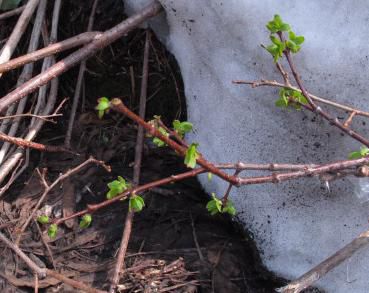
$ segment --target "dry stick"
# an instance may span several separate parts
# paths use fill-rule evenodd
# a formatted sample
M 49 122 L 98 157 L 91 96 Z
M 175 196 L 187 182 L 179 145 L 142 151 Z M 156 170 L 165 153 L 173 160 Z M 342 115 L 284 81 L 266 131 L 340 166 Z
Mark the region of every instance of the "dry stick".
M 17 8 L 7 12 L 0 14 L 0 21 L 8 18 L 19 14 L 22 13 L 25 8 L 25 5 L 24 5 L 22 6 L 21 6 Z
M 37 48 L 40 34 L 45 15 L 47 3 L 47 0 L 40 0 L 37 11 L 32 32 L 32 36 L 28 51 L 33 51 Z M 32 72 L 33 66 L 28 65 L 29 69 L 24 68 L 25 75 L 22 74 L 18 81 L 17 85 L 21 85 L 32 77 Z M 10 128 L 6 134 L 10 136 L 16 136 L 18 128 L 21 122 L 21 118 L 12 121 Z M 0 164 L 2 163 L 7 155 L 9 149 L 11 145 L 8 143 L 4 143 L 0 150 Z M 26 105 L 28 97 L 25 97 L 17 106 L 16 115 L 22 114 Z M 12 107 L 9 107 L 7 112 L 13 112 Z M 2 128 L 8 126 L 6 125 L 2 125 Z
M 72 106 L 68 123 L 68 128 L 66 134 L 64 143 L 67 148 L 70 148 L 70 145 L 75 116 L 77 109 L 81 91 L 84 74 L 86 67 L 86 62 L 87 61 L 83 60 L 80 65 L 77 81 L 77 82 L 74 93 Z M 99 0 L 94 0 L 94 2 L 91 11 L 88 24 L 87 31 L 91 31 L 93 27 L 94 19 L 95 14 L 97 6 Z
M 149 18 L 158 14 L 162 10 L 161 4 L 155 1 L 143 9 L 138 13 L 134 15 L 107 31 L 103 33 L 86 46 L 71 54 L 51 67 L 45 72 L 40 74 L 0 99 L 0 113 L 3 113 L 6 108 L 13 103 L 21 99 L 28 94 L 34 92 L 39 87 L 49 82 L 49 81 L 65 72 L 80 62 L 94 55 L 98 51 L 109 45 L 116 40 L 136 27 Z
M 300 292 L 308 287 L 325 275 L 344 261 L 352 256 L 357 251 L 365 246 L 369 243 L 369 229 L 361 234 L 351 242 L 325 260 L 303 275 L 294 281 L 290 283 L 286 286 L 279 289 L 278 288 L 278 292 L 289 293 L 296 293 Z
M 7 246 L 15 252 L 40 278 L 44 278 L 48 276 L 52 277 L 78 289 L 83 290 L 86 292 L 97 293 L 102 293 L 107 291 L 102 291 L 91 287 L 81 282 L 76 281 L 66 277 L 63 275 L 52 270 L 45 268 L 41 268 L 35 263 L 15 244 L 10 241 L 4 234 L 0 232 L 0 241 L 4 242 Z
M 149 134 L 159 138 L 159 139 L 163 141 L 170 147 L 184 157 L 188 148 L 184 147 L 161 133 L 155 126 L 145 121 L 126 107 L 120 99 L 116 98 L 110 102 L 111 109 L 117 112 L 124 114 L 134 121 L 138 124 L 143 126 Z M 230 175 L 222 171 L 215 166 L 211 163 L 204 159 L 203 157 L 199 156 L 197 159 L 197 163 L 208 170 L 208 171 L 237 186 L 239 186 L 239 178 Z
M 22 66 L 29 63 L 35 62 L 41 59 L 64 51 L 69 49 L 90 43 L 94 39 L 101 35 L 101 32 L 85 32 L 57 43 L 52 44 L 46 47 L 25 55 L 12 59 L 7 62 L 0 65 L 0 74 Z
M 110 167 L 108 166 L 102 161 L 97 160 L 92 157 L 89 158 L 89 159 L 72 169 L 67 171 L 66 173 L 61 175 L 50 185 L 44 186 L 46 187 L 43 193 L 39 199 L 36 205 L 33 209 L 31 213 L 28 217 L 26 221 L 22 226 L 17 237 L 16 242 L 17 246 L 19 244 L 22 234 L 25 230 L 32 219 L 50 191 L 61 182 L 67 178 L 77 173 L 81 170 L 86 166 L 90 164 L 94 164 L 99 165 L 103 167 L 109 172 L 110 172 Z
M 237 84 L 246 84 L 251 85 L 252 89 L 253 88 L 264 86 L 267 86 L 285 88 L 293 90 L 302 93 L 302 92 L 299 88 L 272 80 L 266 80 L 262 79 L 260 80 L 249 81 L 243 80 L 233 80 L 232 83 Z M 330 100 L 319 97 L 310 93 L 308 93 L 308 94 L 312 100 L 323 103 L 324 104 L 329 105 L 342 110 L 351 112 L 351 113 L 355 112 L 356 114 L 354 115 L 360 116 L 369 117 L 369 112 L 366 112 L 349 106 L 334 102 Z
M 66 148 L 58 146 L 46 145 L 34 142 L 20 138 L 16 137 L 12 137 L 0 132 L 0 141 L 4 141 L 18 146 L 24 148 L 29 148 L 47 152 L 65 152 L 75 154 L 77 154 Z
M 82 290 L 83 292 L 94 293 L 106 293 L 106 291 L 96 289 L 89 286 L 82 282 L 77 281 L 64 276 L 65 275 L 63 275 L 52 270 L 46 269 L 47 275 L 54 278 L 59 280 L 64 283 L 78 289 Z
M 0 183 L 4 181 L 7 176 L 11 171 L 17 164 L 19 160 L 23 157 L 24 153 L 23 149 L 19 148 L 0 166 Z M 51 113 L 54 107 L 57 98 L 58 86 L 58 79 L 56 78 L 51 81 L 49 95 L 46 104 L 41 114 L 43 115 L 47 115 Z M 52 25 L 50 35 L 50 41 L 53 41 L 57 39 L 58 25 L 61 0 L 57 0 L 54 2 L 54 6 L 52 18 Z M 25 137 L 26 140 L 33 140 L 45 122 L 41 120 L 32 119 L 29 131 Z M 52 64 L 56 63 L 54 57 L 50 57 Z M 33 66 L 30 64 L 25 67 Z
M 369 148 L 369 140 L 359 134 L 348 127 L 346 127 L 341 123 L 340 123 L 338 119 L 331 116 L 320 107 L 315 104 L 315 103 L 311 98 L 306 90 L 298 73 L 293 62 L 291 55 L 289 50 L 287 50 L 284 52 L 293 75 L 302 93 L 312 108 L 313 112 L 314 112 L 321 116 L 354 139 L 360 142 Z M 282 34 L 279 34 L 282 40 L 283 42 Z
M 29 0 L 26 5 L 19 19 L 6 43 L 2 49 L 0 56 L 0 64 L 5 62 L 9 60 L 15 49 L 31 18 L 39 2 L 39 0 Z M 0 76 L 1 78 L 1 73 Z
M 129 210 L 126 216 L 125 223 L 120 246 L 116 264 L 109 292 L 114 293 L 117 287 L 119 280 L 120 272 L 123 267 L 126 253 L 132 229 L 134 215 L 134 211 Z M 150 35 L 149 31 L 146 31 L 142 74 L 141 89 L 139 107 L 139 117 L 145 120 L 146 107 L 147 89 L 148 85 L 149 67 L 149 53 Z M 144 130 L 141 124 L 140 126 L 139 124 L 136 142 L 135 153 L 135 159 L 133 171 L 133 182 L 134 186 L 139 185 L 143 146 L 144 136 Z
M 18 246 L 10 241 L 4 234 L 0 232 L 0 240 L 3 242 L 19 256 L 32 270 L 40 276 L 40 278 L 45 278 L 47 274 L 45 268 L 41 268 L 30 259 Z
M 20 117 L 32 117 L 43 120 L 49 122 L 53 123 L 55 124 L 56 122 L 54 120 L 48 119 L 51 118 L 63 116 L 63 114 L 57 114 L 59 113 L 48 115 L 37 115 L 29 113 L 25 113 L 25 114 L 12 115 L 1 117 L 0 116 L 0 120 L 11 119 L 19 118 Z
M 31 36 L 27 52 L 29 53 L 34 51 L 37 49 L 39 41 L 41 28 L 44 17 L 46 6 L 46 2 L 45 5 L 39 5 L 34 23 L 32 30 Z M 32 77 L 33 68 L 33 64 L 29 64 L 24 67 L 19 77 L 17 82 L 16 87 L 20 86 Z M 6 120 L 1 123 L 0 132 L 4 132 L 7 128 L 9 120 Z M 13 105 L 7 109 L 6 116 L 13 114 L 16 105 Z

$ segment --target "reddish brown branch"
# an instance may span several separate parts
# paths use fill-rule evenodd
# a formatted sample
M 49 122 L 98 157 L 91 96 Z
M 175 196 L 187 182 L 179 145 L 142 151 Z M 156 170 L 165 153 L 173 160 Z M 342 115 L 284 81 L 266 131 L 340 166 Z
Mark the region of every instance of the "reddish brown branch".
M 108 206 L 123 199 L 126 199 L 130 194 L 134 194 L 149 190 L 156 187 L 175 182 L 179 181 L 196 176 L 207 171 L 205 168 L 199 168 L 187 172 L 176 175 L 173 175 L 169 177 L 148 183 L 140 186 L 134 187 L 128 190 L 109 200 L 96 204 L 87 206 L 87 209 L 78 212 L 72 215 L 58 219 L 53 222 L 58 225 L 64 222 L 69 219 L 82 216 L 87 213 L 93 213 L 100 209 Z
M 166 144 L 182 156 L 186 155 L 187 148 L 181 145 L 164 135 L 154 126 L 148 123 L 141 118 L 126 107 L 120 99 L 116 98 L 110 102 L 112 110 L 119 112 L 125 115 L 134 121 L 138 124 L 143 126 L 144 128 L 149 134 L 154 136 L 165 142 Z M 197 163 L 206 169 L 210 172 L 233 184 L 234 185 L 239 186 L 239 179 L 224 172 L 219 169 L 211 163 L 206 160 L 201 156 L 197 159 Z
M 312 109 L 312 111 L 323 117 L 326 120 L 347 134 L 354 139 L 360 142 L 369 148 L 369 140 L 359 134 L 348 127 L 345 127 L 337 118 L 333 118 L 330 114 L 324 111 L 320 106 L 316 105 L 305 88 L 292 59 L 290 51 L 288 49 L 284 51 L 286 57 L 292 73 L 296 82 L 302 93 L 307 100 Z M 284 41 L 282 33 L 279 33 L 281 40 Z
M 49 69 L 26 82 L 16 89 L 0 99 L 0 113 L 3 113 L 5 109 L 13 103 L 18 101 L 27 95 L 33 92 L 38 88 L 58 76 L 65 72 L 80 62 L 95 55 L 100 50 L 112 43 L 131 30 L 137 27 L 141 23 L 151 17 L 156 15 L 161 11 L 162 7 L 157 1 L 155 1 L 136 14 L 127 19 L 116 26 L 98 36 L 90 43 L 85 46 L 49 68 Z

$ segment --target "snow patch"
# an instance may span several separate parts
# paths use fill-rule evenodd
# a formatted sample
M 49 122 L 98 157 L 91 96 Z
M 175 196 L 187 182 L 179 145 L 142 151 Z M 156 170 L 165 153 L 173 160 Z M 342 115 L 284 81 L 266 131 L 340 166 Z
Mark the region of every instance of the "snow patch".
M 270 55 L 261 48 L 259 44 L 270 44 L 265 24 L 277 13 L 292 26 L 295 32 L 306 37 L 301 51 L 294 59 L 309 91 L 315 94 L 369 111 L 368 85 L 369 75 L 368 65 L 369 45 L 369 1 L 359 0 L 353 5 L 351 1 L 322 1 L 266 0 L 262 1 L 242 0 L 161 0 L 167 15 L 153 21 L 152 26 L 176 58 L 180 66 L 185 86 L 188 108 L 188 118 L 195 126 L 195 132 L 188 137 L 189 141 L 200 143 L 200 150 L 207 159 L 216 162 L 235 162 L 239 161 L 255 163 L 284 162 L 296 163 L 311 162 L 321 163 L 347 158 L 348 153 L 360 148 L 360 144 L 345 136 L 322 120 L 304 111 L 287 111 L 276 108 L 273 103 L 277 98 L 277 90 L 269 88 L 250 89 L 249 87 L 231 84 L 233 79 L 281 79 L 274 66 Z M 309 178 L 274 185 L 270 184 L 248 186 L 234 189 L 231 196 L 239 212 L 240 219 L 254 234 L 264 262 L 268 268 L 286 278 L 296 278 L 349 242 L 361 232 L 368 229 L 369 209 L 354 196 L 353 185 L 346 180 L 332 182 L 330 194 L 317 178 Z M 363 293 L 369 291 L 369 252 L 367 247 L 323 278 L 318 284 L 329 292 L 342 293 L 350 292 Z M 220 195 L 224 193 L 227 184 L 215 178 L 210 184 L 204 176 L 200 180 L 208 191 Z M 128 10 L 132 12 L 151 1 L 125 1 Z M 369 133 L 363 119 L 357 119 L 353 126 L 367 137 Z

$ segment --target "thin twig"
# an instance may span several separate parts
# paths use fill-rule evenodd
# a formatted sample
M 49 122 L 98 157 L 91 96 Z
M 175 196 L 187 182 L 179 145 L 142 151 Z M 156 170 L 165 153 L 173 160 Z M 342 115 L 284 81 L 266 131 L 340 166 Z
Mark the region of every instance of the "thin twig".
M 43 120 L 47 122 L 50 122 L 54 124 L 57 123 L 53 120 L 48 118 L 53 118 L 63 116 L 63 114 L 55 114 L 47 115 L 41 116 L 43 115 L 37 115 L 29 113 L 24 113 L 26 114 L 19 114 L 6 116 L 0 117 L 0 120 L 11 119 L 13 119 L 21 117 L 32 117 Z
M 291 54 L 289 50 L 284 50 L 284 54 L 286 57 L 291 70 L 295 80 L 302 93 L 307 100 L 313 111 L 338 128 L 354 139 L 360 142 L 369 148 L 369 140 L 359 134 L 348 127 L 345 127 L 337 118 L 333 118 L 330 114 L 326 112 L 319 106 L 317 106 L 310 96 L 305 88 L 293 62 Z M 282 33 L 277 33 L 281 39 L 284 43 L 284 39 Z
M 204 262 L 204 257 L 201 250 L 201 246 L 199 244 L 197 237 L 194 221 L 193 218 L 192 213 L 190 210 L 190 215 L 192 231 L 194 241 L 197 251 L 199 258 L 201 262 Z
M 67 148 L 70 148 L 70 144 L 71 140 L 75 117 L 77 109 L 81 91 L 84 74 L 86 67 L 86 62 L 87 61 L 83 60 L 80 65 L 77 80 L 76 87 L 75 87 L 73 99 L 72 106 L 68 123 L 68 126 L 66 134 L 64 143 Z M 87 31 L 91 31 L 93 27 L 94 22 L 94 18 L 97 6 L 99 0 L 94 0 L 89 18 L 88 26 L 87 27 Z
M 69 153 L 76 154 L 76 153 L 64 147 L 57 146 L 47 145 L 26 140 L 21 138 L 9 136 L 3 133 L 0 133 L 0 141 L 5 141 L 23 148 L 29 148 L 47 152 L 65 152 Z
M 44 236 L 38 223 L 37 220 L 34 220 L 34 225 L 35 225 L 40 236 L 40 238 L 48 253 L 50 258 L 50 261 L 54 269 L 56 269 L 56 266 L 52 252 L 48 244 L 45 240 Z
M 292 86 L 288 86 L 285 84 L 278 82 L 274 80 L 268 80 L 262 79 L 260 80 L 251 81 L 243 80 L 233 80 L 232 83 L 237 84 L 247 84 L 254 88 L 263 86 L 267 86 L 285 88 L 297 91 L 301 93 L 301 91 L 299 88 Z M 357 116 L 360 116 L 369 117 L 369 112 L 367 112 L 357 109 L 351 107 L 346 105 L 335 102 L 332 101 L 324 98 L 319 97 L 310 93 L 308 93 L 312 100 L 328 105 L 332 106 L 338 109 L 345 110 L 343 111 L 355 112 Z
M 0 232 L 0 241 L 4 242 L 7 246 L 15 252 L 17 256 L 18 256 L 26 263 L 29 268 L 37 274 L 39 278 L 43 279 L 49 276 L 61 281 L 66 284 L 78 289 L 85 291 L 83 292 L 98 293 L 106 293 L 106 291 L 95 289 L 81 282 L 68 278 L 61 274 L 49 269 L 45 268 L 41 268 L 34 262 L 15 244 L 8 239 L 4 234 Z
M 51 80 L 65 72 L 83 60 L 95 55 L 98 51 L 111 44 L 125 34 L 130 31 L 149 18 L 156 15 L 161 11 L 162 7 L 157 1 L 155 1 L 144 8 L 139 12 L 107 31 L 103 33 L 97 38 L 96 38 L 90 43 L 57 63 L 46 71 L 36 76 L 16 89 L 0 99 L 0 113 L 4 112 L 5 109 L 15 102 L 20 100 L 25 96 L 35 91 L 39 87 L 46 84 Z
M 7 12 L 5 12 L 1 14 L 0 15 L 0 21 L 4 20 L 8 18 L 19 14 L 22 13 L 25 8 L 25 5 L 24 5 L 22 6 L 21 6 L 15 9 L 13 9 Z
M 132 229 L 133 222 L 134 216 L 134 211 L 128 210 L 125 221 L 120 247 L 114 272 L 109 292 L 114 293 L 117 287 L 119 281 L 119 277 L 124 264 L 125 257 Z M 146 107 L 147 89 L 148 85 L 149 67 L 149 48 L 150 32 L 146 31 L 142 75 L 141 89 L 139 107 L 139 116 L 143 119 L 145 119 Z M 135 186 L 139 185 L 142 157 L 144 137 L 144 131 L 143 127 L 139 124 L 136 142 L 135 155 L 135 159 L 133 173 L 133 183 Z
M 92 157 L 91 157 L 79 165 L 72 169 L 59 176 L 50 186 L 46 185 L 45 187 L 46 187 L 43 193 L 39 199 L 36 205 L 33 209 L 31 213 L 28 217 L 24 224 L 22 226 L 17 237 L 16 243 L 19 244 L 22 234 L 25 230 L 41 205 L 50 191 L 61 182 L 67 178 L 77 173 L 83 169 L 85 167 L 90 164 L 94 164 L 102 166 L 106 170 L 110 173 L 110 167 L 108 166 L 102 161 L 97 160 Z
M 40 278 L 45 278 L 47 274 L 46 270 L 45 268 L 41 268 L 36 265 L 19 247 L 8 239 L 4 234 L 0 232 L 0 240 L 3 242 L 19 256 L 35 273 L 37 273 Z

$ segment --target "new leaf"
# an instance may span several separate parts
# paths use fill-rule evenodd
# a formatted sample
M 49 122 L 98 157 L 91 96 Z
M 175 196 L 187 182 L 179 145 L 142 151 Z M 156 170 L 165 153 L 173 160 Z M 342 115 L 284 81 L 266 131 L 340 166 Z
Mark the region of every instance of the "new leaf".
M 282 32 L 285 31 L 289 31 L 290 29 L 290 28 L 289 24 L 283 22 L 280 16 L 278 15 L 274 15 L 274 17 L 272 21 L 268 22 L 266 26 L 268 30 L 272 33 Z
M 140 212 L 143 208 L 145 205 L 143 198 L 138 195 L 134 195 L 130 197 L 129 204 L 129 211 Z
M 51 224 L 48 229 L 48 236 L 52 239 L 56 237 L 58 229 L 58 226 L 55 224 Z
M 195 168 L 196 164 L 196 161 L 199 156 L 197 149 L 198 145 L 197 143 L 192 143 L 187 149 L 184 161 L 185 165 L 189 168 Z
M 185 121 L 181 122 L 178 120 L 174 120 L 173 123 L 173 127 L 176 132 L 182 137 L 187 133 L 191 131 L 192 131 L 193 127 L 192 123 Z
M 361 147 L 360 151 L 355 151 L 350 153 L 349 155 L 349 159 L 358 159 L 369 155 L 369 148 L 365 147 Z
M 89 227 L 92 221 L 92 217 L 91 214 L 85 214 L 82 218 L 82 219 L 79 225 L 81 229 L 83 229 Z
M 49 217 L 46 215 L 42 215 L 38 217 L 37 220 L 40 224 L 45 224 L 49 223 Z
M 130 188 L 130 184 L 129 184 L 120 176 L 118 176 L 118 180 L 115 180 L 109 183 L 108 184 L 109 191 L 108 192 L 106 196 L 107 196 L 107 199 L 111 199 L 121 193 L 125 191 L 129 188 Z
M 108 98 L 104 97 L 102 97 L 98 99 L 98 104 L 95 108 L 98 112 L 98 116 L 101 120 L 103 116 L 108 111 L 110 107 L 110 103 Z

